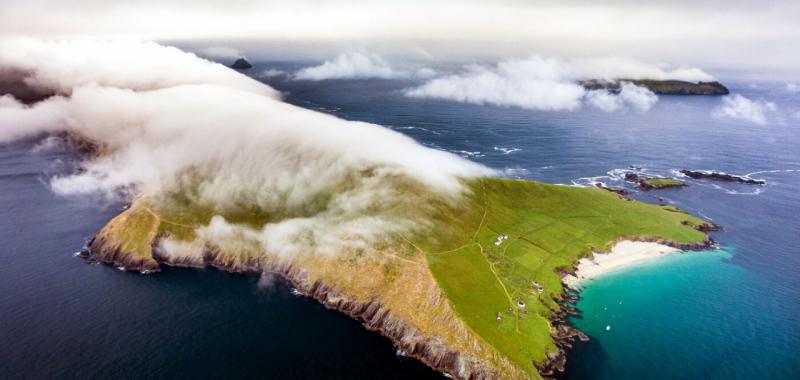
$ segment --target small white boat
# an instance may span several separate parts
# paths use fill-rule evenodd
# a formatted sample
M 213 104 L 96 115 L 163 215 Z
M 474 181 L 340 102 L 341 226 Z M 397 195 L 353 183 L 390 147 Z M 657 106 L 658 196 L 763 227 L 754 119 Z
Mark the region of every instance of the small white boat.
M 608 331 L 612 330 L 611 329 L 611 326 L 609 325 L 607 325 L 605 330 Z

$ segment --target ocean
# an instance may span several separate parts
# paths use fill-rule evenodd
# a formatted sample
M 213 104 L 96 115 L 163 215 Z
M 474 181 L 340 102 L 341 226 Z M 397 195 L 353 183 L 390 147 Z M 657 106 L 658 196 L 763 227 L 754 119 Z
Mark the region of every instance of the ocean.
M 504 176 L 570 185 L 589 185 L 596 181 L 630 190 L 633 197 L 651 203 L 670 203 L 723 226 L 725 231 L 712 234 L 721 247 L 717 251 L 682 253 L 612 273 L 584 284 L 578 307 L 584 314 L 572 322 L 592 337 L 590 342 L 577 345 L 570 355 L 565 379 L 665 379 L 686 378 L 723 379 L 800 379 L 800 153 L 800 93 L 788 91 L 782 82 L 738 82 L 733 78 L 721 78 L 735 93 L 776 103 L 766 126 L 711 115 L 722 101 L 720 97 L 661 97 L 652 110 L 608 113 L 591 109 L 549 112 L 404 97 L 402 90 L 419 83 L 416 79 L 299 81 L 280 75 L 262 79 L 282 92 L 288 102 L 348 119 L 377 123 L 407 135 L 432 148 L 446 150 L 495 169 Z M 155 275 L 125 274 L 108 265 L 90 265 L 72 255 L 123 206 L 99 199 L 56 196 L 48 187 L 47 179 L 76 169 L 73 154 L 41 138 L 0 145 L 0 233 L 3 243 L 0 258 L 0 378 L 279 378 L 283 379 L 376 378 L 442 378 L 439 374 L 397 352 L 388 340 L 363 328 L 358 322 L 293 293 L 280 279 L 265 280 L 253 275 L 233 275 L 212 270 L 170 269 Z M 679 169 L 714 169 L 768 180 L 765 187 L 688 179 L 686 188 L 639 192 L 621 180 L 621 172 L 631 167 L 653 175 L 672 175 Z M 297 63 L 261 62 L 247 72 L 255 76 L 267 69 L 296 70 Z

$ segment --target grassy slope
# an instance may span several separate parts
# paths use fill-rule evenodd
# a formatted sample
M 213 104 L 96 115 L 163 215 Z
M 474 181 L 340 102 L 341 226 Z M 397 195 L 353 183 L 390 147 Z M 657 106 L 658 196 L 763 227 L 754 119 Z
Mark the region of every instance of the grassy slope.
M 108 240 L 110 244 L 114 246 L 127 255 L 138 260 L 152 260 L 152 250 L 151 243 L 156 236 L 158 229 L 159 217 L 150 211 L 148 207 L 143 207 L 143 203 L 135 202 L 133 206 L 111 220 L 100 232 L 98 236 Z
M 490 349 L 480 348 L 489 346 L 531 377 L 539 378 L 534 363 L 545 361 L 547 352 L 555 350 L 548 319 L 562 290 L 557 269 L 571 266 L 578 258 L 589 254 L 591 249 L 608 250 L 614 241 L 624 238 L 664 238 L 680 243 L 702 242 L 705 235 L 680 222 L 696 225 L 703 222 L 672 207 L 664 207 L 624 200 L 610 192 L 594 188 L 580 188 L 504 179 L 483 179 L 467 182 L 471 191 L 456 205 L 436 199 L 403 211 L 416 216 L 424 214 L 429 223 L 414 235 L 397 237 L 395 246 L 380 249 L 389 260 L 379 260 L 351 252 L 334 259 L 307 258 L 299 264 L 312 267 L 310 273 L 346 294 L 359 299 L 379 299 L 421 330 L 444 337 L 453 348 L 468 350 L 499 367 L 507 362 Z M 205 225 L 216 212 L 176 199 L 166 207 L 140 201 L 109 224 L 107 233 L 123 243 L 123 250 L 150 257 L 150 242 L 156 234 L 169 235 L 175 240 L 191 241 L 194 237 L 194 227 Z M 440 316 L 424 314 L 452 314 L 451 309 L 428 300 L 436 297 L 437 282 L 457 315 L 472 333 L 464 334 L 454 321 L 442 326 Z M 227 221 L 255 226 L 281 219 L 261 212 L 241 212 L 224 215 Z M 230 260 L 242 260 L 258 252 L 229 252 L 237 257 Z M 509 236 L 500 246 L 494 244 L 499 233 Z M 545 290 L 540 293 L 531 284 L 536 280 Z M 518 306 L 519 301 L 526 303 L 524 309 Z M 469 342 L 479 338 L 479 345 Z M 503 316 L 498 324 L 498 311 Z
M 590 247 L 607 251 L 613 241 L 623 238 L 661 237 L 681 243 L 701 242 L 705 235 L 680 223 L 685 220 L 697 225 L 702 221 L 674 209 L 622 200 L 615 194 L 598 189 L 548 185 L 531 182 L 497 179 L 488 179 L 473 184 L 472 209 L 485 210 L 485 215 L 466 214 L 466 219 L 455 214 L 450 222 L 472 231 L 449 243 L 424 244 L 431 270 L 459 314 L 476 333 L 522 368 L 533 375 L 536 371 L 532 362 L 539 363 L 546 359 L 546 352 L 556 350 L 550 332 L 548 318 L 562 290 L 557 268 L 570 267 L 579 257 L 590 254 Z M 499 234 L 509 235 L 500 246 L 494 244 Z M 531 284 L 535 280 L 545 289 L 541 294 Z M 498 324 L 496 317 L 498 311 L 503 316 Z M 519 301 L 524 302 L 525 308 L 518 307 Z

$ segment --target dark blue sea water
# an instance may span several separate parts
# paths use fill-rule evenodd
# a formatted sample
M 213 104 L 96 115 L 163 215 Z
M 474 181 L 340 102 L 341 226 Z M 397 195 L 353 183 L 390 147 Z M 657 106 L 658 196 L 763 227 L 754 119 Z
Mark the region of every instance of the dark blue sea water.
M 450 151 L 499 170 L 505 175 L 553 183 L 585 184 L 598 180 L 616 186 L 628 186 L 618 179 L 618 170 L 634 165 L 649 174 L 670 175 L 674 169 L 714 169 L 766 179 L 769 185 L 761 187 L 689 180 L 689 188 L 633 194 L 642 201 L 671 203 L 726 227 L 714 236 L 721 246 L 719 251 L 678 254 L 604 277 L 587 284 L 578 306 L 585 313 L 573 322 L 594 338 L 571 353 L 567 378 L 630 379 L 652 378 L 765 379 L 800 378 L 800 120 L 793 113 L 800 111 L 800 94 L 787 92 L 783 83 L 729 83 L 734 92 L 775 102 L 778 110 L 766 126 L 711 117 L 720 97 L 662 97 L 651 111 L 607 113 L 587 109 L 573 112 L 547 112 L 407 98 L 400 91 L 416 82 L 412 80 L 338 80 L 299 83 L 280 76 L 264 79 L 283 92 L 288 102 L 347 118 L 383 124 L 432 147 Z M 441 376 L 416 362 L 397 356 L 390 342 L 353 321 L 303 298 L 293 297 L 281 281 L 264 282 L 253 276 L 230 275 L 210 270 L 170 270 L 151 276 L 120 272 L 105 265 L 89 265 L 71 255 L 119 209 L 119 205 L 56 196 L 47 188 L 46 179 L 55 173 L 71 170 L 69 151 L 35 149 L 37 140 L 0 145 L 0 331 L 0 378 L 437 378 Z M 255 74 L 266 68 L 293 69 L 291 64 L 263 63 L 250 70 Z

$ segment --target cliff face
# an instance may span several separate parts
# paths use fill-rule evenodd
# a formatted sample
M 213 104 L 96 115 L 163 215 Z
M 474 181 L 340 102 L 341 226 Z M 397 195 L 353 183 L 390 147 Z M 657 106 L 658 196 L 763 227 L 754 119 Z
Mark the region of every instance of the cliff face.
M 356 301 L 348 298 L 320 281 L 310 282 L 302 271 L 288 265 L 278 265 L 271 272 L 279 273 L 304 294 L 316 300 L 329 308 L 346 314 L 363 322 L 364 326 L 371 331 L 376 331 L 389 338 L 407 355 L 418 359 L 438 371 L 448 373 L 458 379 L 488 379 L 501 378 L 500 374 L 475 358 L 463 352 L 450 349 L 443 339 L 423 333 L 393 313 L 390 309 L 377 300 L 365 301 Z
M 90 257 L 102 262 L 113 265 L 128 270 L 138 271 L 144 273 L 151 273 L 160 271 L 159 263 L 155 260 L 151 258 L 139 257 L 123 250 L 120 244 L 115 242 L 104 235 L 99 235 L 90 240 L 88 245 Z
M 130 270 L 136 270 L 147 273 L 159 271 L 159 264 L 153 257 L 152 253 L 155 242 L 160 219 L 139 202 L 135 202 L 132 206 L 113 218 L 88 244 L 89 253 L 94 259 Z
M 286 260 L 268 254 L 256 255 L 243 259 L 241 254 L 233 254 L 214 247 L 205 248 L 200 255 L 169 255 L 160 245 L 171 236 L 157 235 L 148 245 L 149 250 L 131 251 L 122 227 L 136 222 L 138 228 L 149 229 L 138 216 L 143 206 L 135 204 L 110 222 L 88 245 L 90 258 L 126 269 L 148 273 L 160 271 L 160 265 L 196 268 L 213 267 L 225 271 L 238 273 L 249 272 L 278 274 L 305 295 L 318 301 L 327 307 L 362 321 L 367 329 L 378 332 L 392 340 L 395 345 L 407 355 L 421 361 L 436 370 L 449 374 L 458 379 L 529 378 L 473 333 L 455 314 L 423 263 L 410 260 L 376 260 L 368 257 L 352 262 L 333 257 L 321 259 L 313 256 L 301 256 Z M 402 266 L 393 286 L 388 287 L 381 268 L 388 266 Z

